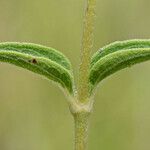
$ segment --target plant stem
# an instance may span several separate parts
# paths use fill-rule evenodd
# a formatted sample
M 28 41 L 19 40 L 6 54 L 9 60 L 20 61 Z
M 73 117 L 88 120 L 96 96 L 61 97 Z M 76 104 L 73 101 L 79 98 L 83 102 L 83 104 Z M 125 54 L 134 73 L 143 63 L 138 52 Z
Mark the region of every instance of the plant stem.
M 91 51 L 93 44 L 93 38 L 94 22 L 95 12 L 96 0 L 87 0 L 87 7 L 85 13 L 84 23 L 84 27 L 82 43 L 82 49 L 81 53 L 82 53 L 81 59 L 81 63 L 79 71 L 79 77 L 78 92 L 78 96 L 76 100 L 71 104 L 71 111 L 74 117 L 75 125 L 75 150 L 86 150 L 87 148 L 88 127 L 89 121 L 89 116 L 91 109 L 91 101 L 88 100 L 89 96 L 89 75 L 90 59 Z
M 81 54 L 82 54 L 81 58 L 81 62 L 79 72 L 79 78 L 78 97 L 79 101 L 83 103 L 86 102 L 89 95 L 89 87 L 88 83 L 89 77 L 89 73 L 90 59 L 91 51 L 93 44 L 93 36 L 94 24 L 95 12 L 96 0 L 87 0 L 87 7 L 85 13 L 83 34 L 82 43 L 82 47 Z
M 75 128 L 75 150 L 86 150 L 87 148 L 87 141 L 88 131 L 89 115 L 88 113 L 76 113 L 78 114 L 74 114 Z

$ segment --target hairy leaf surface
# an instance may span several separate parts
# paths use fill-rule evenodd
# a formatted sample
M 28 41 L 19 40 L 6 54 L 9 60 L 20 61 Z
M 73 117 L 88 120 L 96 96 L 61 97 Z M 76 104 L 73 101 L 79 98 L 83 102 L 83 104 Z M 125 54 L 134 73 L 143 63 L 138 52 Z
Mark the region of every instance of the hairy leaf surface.
M 61 84 L 61 86 L 69 91 L 69 93 L 73 93 L 73 80 L 71 66 L 69 61 L 64 55 L 57 51 L 52 48 L 47 47 L 35 44 L 27 43 L 19 43 L 8 42 L 4 43 L 0 43 L 0 60 L 1 62 L 5 62 L 16 65 L 34 72 L 44 76 L 51 80 L 52 80 L 60 84 Z
M 100 59 L 105 56 L 111 53 L 113 53 L 117 51 L 132 49 L 139 48 L 150 48 L 150 40 L 148 39 L 149 40 L 137 39 L 132 39 L 134 40 L 118 41 L 117 41 L 106 46 L 105 46 L 95 53 L 92 58 L 91 63 L 91 67 Z
M 150 40 L 132 40 L 130 41 L 116 42 L 105 47 L 105 49 L 98 54 L 98 52 L 93 56 L 91 64 L 90 75 L 89 80 L 90 78 L 90 87 L 91 93 L 93 90 L 99 82 L 108 76 L 124 68 L 129 67 L 135 64 L 146 61 L 150 59 Z

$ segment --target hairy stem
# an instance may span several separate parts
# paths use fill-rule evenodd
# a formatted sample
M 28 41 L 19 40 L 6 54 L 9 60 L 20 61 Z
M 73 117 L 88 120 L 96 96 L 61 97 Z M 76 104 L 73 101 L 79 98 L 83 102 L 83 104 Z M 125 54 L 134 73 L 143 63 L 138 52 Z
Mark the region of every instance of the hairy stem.
M 81 62 L 79 72 L 79 78 L 78 97 L 79 101 L 83 103 L 86 102 L 89 95 L 89 88 L 88 84 L 89 76 L 89 71 L 90 59 L 91 51 L 93 44 L 93 36 L 94 24 L 95 12 L 96 0 L 87 0 L 87 5 L 85 13 L 84 23 L 84 27 L 82 43 L 82 47 L 81 54 L 82 54 L 81 58 Z
M 84 23 L 84 27 L 82 43 L 82 47 L 81 54 L 82 52 L 81 61 L 79 72 L 79 77 L 78 92 L 78 96 L 75 102 L 72 106 L 73 106 L 72 112 L 74 117 L 75 125 L 75 150 L 87 150 L 87 144 L 88 130 L 89 116 L 91 108 L 92 107 L 87 107 L 86 109 L 86 106 L 90 106 L 89 95 L 89 75 L 90 59 L 91 51 L 93 44 L 93 38 L 94 22 L 95 12 L 96 0 L 87 0 L 87 5 L 85 13 Z
M 89 114 L 85 113 L 78 113 L 74 115 L 75 125 L 75 150 L 87 150 L 87 144 L 88 128 L 89 118 Z

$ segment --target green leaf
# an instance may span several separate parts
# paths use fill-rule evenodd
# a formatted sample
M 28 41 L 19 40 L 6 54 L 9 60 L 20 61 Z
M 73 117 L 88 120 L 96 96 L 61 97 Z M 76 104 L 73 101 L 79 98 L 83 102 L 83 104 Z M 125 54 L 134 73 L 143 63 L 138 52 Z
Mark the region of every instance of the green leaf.
M 27 43 L 19 43 L 8 42 L 4 43 L 0 43 L 0 61 L 2 62 L 6 62 L 29 70 L 44 76 L 51 80 L 52 80 L 60 84 L 63 88 L 67 89 L 70 94 L 73 94 L 73 79 L 71 65 L 68 59 L 61 53 L 57 51 L 52 48 L 47 47 L 35 44 Z
M 93 56 L 91 62 L 91 67 L 99 60 L 103 57 L 111 53 L 113 53 L 117 51 L 130 49 L 141 48 L 149 48 L 150 46 L 150 41 L 149 39 L 145 40 L 141 39 L 132 39 L 134 40 L 118 41 L 117 41 L 106 46 L 103 46 L 105 47 L 98 49 L 100 50 L 96 52 Z
M 124 68 L 129 67 L 135 64 L 146 61 L 150 59 L 150 40 L 128 40 L 130 41 L 116 42 L 114 43 L 104 47 L 102 51 L 98 52 L 93 56 L 91 61 L 90 76 L 89 78 L 90 82 L 90 88 L 91 94 L 96 87 L 98 83 L 108 76 Z

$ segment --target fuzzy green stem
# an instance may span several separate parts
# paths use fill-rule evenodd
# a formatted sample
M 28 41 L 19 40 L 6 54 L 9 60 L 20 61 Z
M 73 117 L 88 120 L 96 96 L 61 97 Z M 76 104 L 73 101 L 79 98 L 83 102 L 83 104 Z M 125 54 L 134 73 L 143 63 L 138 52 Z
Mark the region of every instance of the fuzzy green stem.
M 93 36 L 94 24 L 95 12 L 96 0 L 87 0 L 87 7 L 85 12 L 84 25 L 83 29 L 84 27 L 82 42 L 82 47 L 81 54 L 82 54 L 81 58 L 81 62 L 79 72 L 79 82 L 78 93 L 78 97 L 79 101 L 83 103 L 86 102 L 89 95 L 89 87 L 88 83 L 89 77 L 89 69 L 90 61 L 91 51 L 93 44 Z
M 87 150 L 87 143 L 88 131 L 89 115 L 90 114 L 84 113 L 76 113 L 78 114 L 74 114 L 75 126 L 75 150 Z

